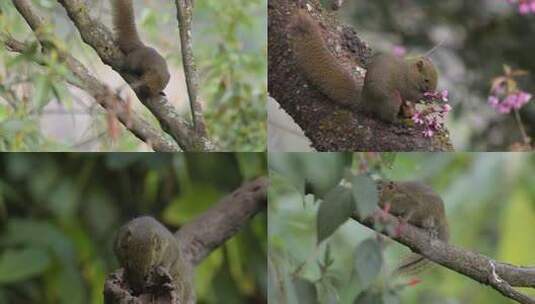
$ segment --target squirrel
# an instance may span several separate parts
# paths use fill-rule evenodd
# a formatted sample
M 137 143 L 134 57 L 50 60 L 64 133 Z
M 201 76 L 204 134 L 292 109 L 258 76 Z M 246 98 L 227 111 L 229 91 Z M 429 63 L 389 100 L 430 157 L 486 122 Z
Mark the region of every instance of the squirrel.
M 440 196 L 430 187 L 422 182 L 414 181 L 399 182 L 387 181 L 378 181 L 379 202 L 379 206 L 384 208 L 387 203 L 390 205 L 389 212 L 393 215 L 401 217 L 406 222 L 430 232 L 432 236 L 447 243 L 449 239 L 449 232 L 448 225 L 445 214 L 444 204 Z M 405 274 L 419 272 L 430 261 L 419 255 L 415 254 L 411 254 L 398 266 L 395 272 L 397 274 Z
M 124 269 L 126 278 L 128 282 L 135 294 L 142 294 L 150 290 L 150 286 L 155 284 L 155 277 L 154 273 L 163 269 L 170 275 L 179 298 L 180 303 L 190 304 L 195 303 L 195 296 L 190 267 L 183 259 L 180 250 L 178 242 L 172 233 L 159 222 L 150 216 L 142 216 L 134 219 L 122 226 L 119 230 L 115 240 L 114 250 L 121 266 Z
M 289 29 L 290 37 L 290 43 L 295 54 L 296 64 L 310 83 L 332 100 L 344 106 L 352 107 L 386 122 L 393 123 L 397 122 L 400 115 L 404 116 L 404 106 L 411 102 L 416 102 L 423 98 L 423 93 L 436 90 L 437 82 L 437 71 L 430 59 L 422 56 L 404 59 L 388 54 L 376 54 L 371 58 L 363 84 L 358 82 L 349 69 L 345 68 L 329 50 L 322 36 L 320 25 L 303 9 L 298 9 L 292 18 Z
M 117 42 L 120 49 L 126 56 L 126 58 L 123 69 L 139 77 L 141 82 L 134 86 L 137 92 L 143 96 L 149 97 L 161 94 L 164 95 L 162 91 L 167 85 L 170 79 L 170 74 L 165 59 L 154 49 L 145 45 L 141 40 L 137 31 L 132 0 L 112 0 L 113 22 L 114 28 L 117 38 Z

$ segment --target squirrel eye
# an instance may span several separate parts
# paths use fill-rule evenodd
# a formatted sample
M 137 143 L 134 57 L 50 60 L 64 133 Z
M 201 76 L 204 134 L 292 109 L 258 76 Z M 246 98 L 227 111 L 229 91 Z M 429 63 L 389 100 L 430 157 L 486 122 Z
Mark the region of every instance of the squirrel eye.
M 423 80 L 427 83 L 429 83 L 429 79 L 425 79 Z

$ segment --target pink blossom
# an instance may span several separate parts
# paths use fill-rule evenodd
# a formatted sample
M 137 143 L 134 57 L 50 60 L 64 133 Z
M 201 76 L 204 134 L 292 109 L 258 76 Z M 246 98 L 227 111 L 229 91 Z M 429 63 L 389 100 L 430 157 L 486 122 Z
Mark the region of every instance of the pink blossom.
M 532 95 L 524 91 L 518 90 L 506 96 L 502 99 L 494 95 L 488 96 L 488 102 L 491 107 L 495 109 L 498 113 L 505 114 L 510 113 L 512 109 L 519 109 L 531 100 Z
M 447 89 L 444 89 L 444 90 L 440 92 L 441 97 L 442 101 L 446 102 L 448 101 L 448 97 L 449 93 Z
M 433 130 L 429 129 L 427 129 L 423 131 L 424 138 L 425 137 L 432 137 L 434 134 Z
M 524 15 L 529 13 L 530 11 L 530 7 L 528 3 L 522 3 L 520 4 L 519 5 L 518 10 L 521 15 Z
M 421 112 L 417 112 L 412 116 L 411 120 L 412 119 L 414 123 L 419 124 L 423 124 L 424 121 L 423 120 L 421 116 Z
M 524 15 L 531 13 L 535 13 L 535 0 L 508 0 L 506 1 L 510 4 L 515 4 L 518 6 L 518 10 L 519 14 Z
M 393 48 L 393 54 L 398 57 L 403 57 L 406 53 L 407 52 L 405 47 L 399 45 L 395 45 Z
M 497 97 L 493 95 L 492 95 L 488 97 L 488 102 L 492 107 L 496 107 L 498 105 L 499 101 L 498 97 Z

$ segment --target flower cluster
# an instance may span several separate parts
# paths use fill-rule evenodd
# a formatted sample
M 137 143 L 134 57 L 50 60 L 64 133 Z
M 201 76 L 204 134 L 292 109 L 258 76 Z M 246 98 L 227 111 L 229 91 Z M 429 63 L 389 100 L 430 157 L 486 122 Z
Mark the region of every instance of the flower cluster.
M 421 110 L 415 109 L 415 112 L 411 119 L 417 125 L 423 125 L 424 127 L 423 135 L 426 137 L 431 137 L 437 132 L 444 129 L 444 122 L 446 119 L 447 113 L 449 113 L 452 109 L 450 105 L 444 102 L 448 101 L 448 90 L 444 90 L 440 92 L 429 92 L 424 94 L 425 100 L 427 103 L 432 102 L 436 102 L 433 104 Z M 437 101 L 441 103 L 436 103 Z
M 518 6 L 518 10 L 519 14 L 524 15 L 531 13 L 535 14 L 535 0 L 507 0 L 508 3 L 513 4 L 517 4 Z
M 523 91 L 519 90 L 506 95 L 500 99 L 499 94 L 493 95 L 488 96 L 488 102 L 490 106 L 494 108 L 498 113 L 505 114 L 510 113 L 513 108 L 517 110 L 530 101 L 532 95 Z
M 487 103 L 499 113 L 504 114 L 510 113 L 513 110 L 518 110 L 531 100 L 532 95 L 519 89 L 516 79 L 514 78 L 527 75 L 527 71 L 513 69 L 505 64 L 504 69 L 504 74 L 493 79 Z

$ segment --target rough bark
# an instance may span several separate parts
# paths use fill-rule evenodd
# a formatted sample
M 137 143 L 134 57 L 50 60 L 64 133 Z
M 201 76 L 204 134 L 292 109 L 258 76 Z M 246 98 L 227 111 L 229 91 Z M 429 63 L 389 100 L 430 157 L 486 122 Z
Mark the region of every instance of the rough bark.
M 387 124 L 337 105 L 308 83 L 296 66 L 294 56 L 288 41 L 288 26 L 290 18 L 295 12 L 300 1 L 286 0 L 269 0 L 268 7 L 268 63 L 268 87 L 269 93 L 303 130 L 306 136 L 311 140 L 313 147 L 319 151 L 448 151 L 453 150 L 447 130 L 430 138 L 423 137 L 423 127 L 409 127 L 402 125 Z M 309 9 L 309 13 L 323 26 L 325 40 L 333 53 L 348 68 L 365 67 L 372 50 L 360 39 L 352 27 L 341 25 L 334 16 L 323 9 L 317 0 L 310 0 L 306 5 Z

